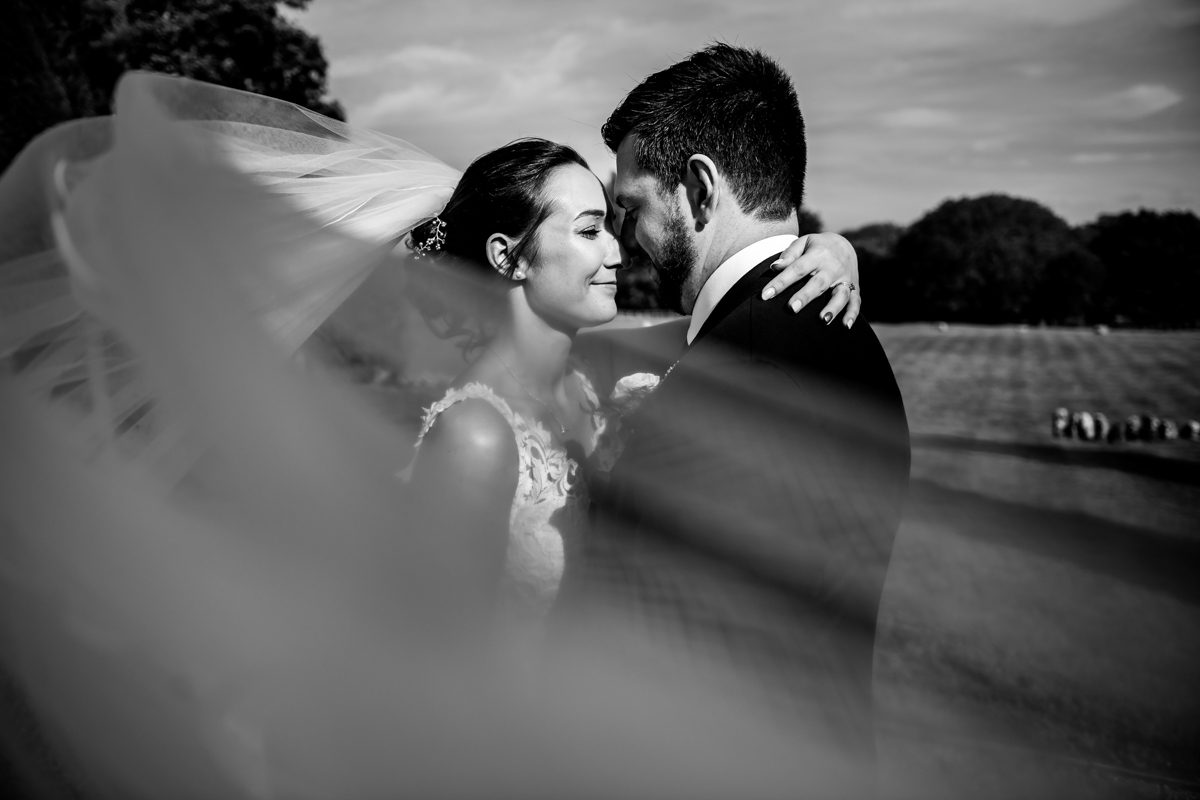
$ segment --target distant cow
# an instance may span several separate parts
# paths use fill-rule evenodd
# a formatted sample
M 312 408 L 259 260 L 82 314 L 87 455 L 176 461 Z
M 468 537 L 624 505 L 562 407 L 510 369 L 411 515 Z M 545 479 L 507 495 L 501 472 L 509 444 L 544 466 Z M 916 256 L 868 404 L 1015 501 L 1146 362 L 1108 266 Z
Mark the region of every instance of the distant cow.
M 1056 438 L 1069 438 L 1071 435 L 1071 416 L 1069 410 L 1064 407 L 1059 407 L 1054 412 L 1052 416 L 1052 435 Z

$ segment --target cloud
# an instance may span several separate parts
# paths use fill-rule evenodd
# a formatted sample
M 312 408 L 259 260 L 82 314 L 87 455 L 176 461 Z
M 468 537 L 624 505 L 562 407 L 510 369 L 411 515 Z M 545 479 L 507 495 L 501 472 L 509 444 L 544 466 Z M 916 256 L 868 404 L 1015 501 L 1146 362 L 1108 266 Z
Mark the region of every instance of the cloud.
M 894 128 L 940 128 L 954 126 L 958 121 L 958 116 L 950 112 L 938 109 L 919 107 L 910 107 L 887 112 L 881 115 L 879 119 L 885 127 Z
M 797 3 L 784 0 L 610 0 L 601 6 L 542 0 L 420 0 L 316 0 L 298 22 L 321 37 L 331 64 L 331 95 L 344 103 L 350 120 L 412 141 L 457 166 L 512 137 L 538 135 L 572 144 L 602 171 L 609 162 L 597 132 L 608 113 L 640 79 L 716 39 L 769 52 L 793 76 L 809 128 L 809 201 L 831 226 L 850 227 L 872 217 L 907 222 L 948 196 L 998 191 L 1038 198 L 1072 220 L 1119 207 L 1124 187 L 1137 184 L 1148 198 L 1200 197 L 1190 180 L 1200 163 L 1200 83 L 1195 0 L 846 0 L 840 3 Z
M 1113 163 L 1122 159 L 1119 154 L 1112 152 L 1081 152 L 1070 155 L 1068 160 L 1072 163 L 1082 165 L 1105 164 Z
M 339 79 L 369 75 L 378 71 L 399 68 L 416 72 L 425 72 L 437 69 L 462 67 L 473 63 L 477 60 L 475 56 L 462 49 L 429 45 L 412 45 L 391 52 L 381 53 L 363 53 L 333 60 L 330 64 L 330 75 Z
M 1015 65 L 1013 68 L 1016 72 L 1024 77 L 1031 79 L 1037 79 L 1044 78 L 1052 72 L 1053 68 L 1045 63 L 1035 62 L 1027 62 Z
M 973 152 L 983 154 L 1002 153 L 1008 150 L 1011 144 L 1011 139 L 1000 136 L 977 139 L 971 142 L 970 148 Z
M 1165 85 L 1151 84 L 1138 84 L 1121 91 L 1112 93 L 1095 99 L 1090 104 L 1093 111 L 1097 116 L 1117 120 L 1126 120 L 1139 119 L 1159 112 L 1178 104 L 1184 97 Z
M 418 45 L 405 47 L 383 56 L 357 56 L 335 63 L 333 75 L 342 79 L 359 78 L 374 85 L 391 86 L 352 108 L 354 121 L 372 127 L 381 127 L 409 122 L 418 113 L 424 126 L 437 122 L 447 125 L 494 121 L 497 117 L 520 112 L 522 108 L 541 106 L 569 107 L 574 99 L 567 86 L 586 44 L 580 35 L 570 33 L 555 37 L 541 46 L 522 48 L 505 58 L 444 46 Z
M 440 113 L 444 113 L 451 107 L 462 104 L 463 98 L 447 91 L 438 83 L 427 82 L 406 86 L 405 88 L 381 94 L 374 100 L 356 109 L 355 117 L 360 123 L 369 127 L 378 127 L 381 123 L 401 121 L 405 115 L 430 113 L 430 109 L 438 108 Z

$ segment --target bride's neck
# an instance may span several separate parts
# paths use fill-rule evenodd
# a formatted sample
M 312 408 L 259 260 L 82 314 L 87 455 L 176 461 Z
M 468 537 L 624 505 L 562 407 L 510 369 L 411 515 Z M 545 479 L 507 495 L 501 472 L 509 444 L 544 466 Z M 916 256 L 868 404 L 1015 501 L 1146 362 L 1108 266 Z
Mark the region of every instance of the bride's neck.
M 574 338 L 574 334 L 557 329 L 535 315 L 517 315 L 499 332 L 488 346 L 487 351 L 499 358 L 502 364 L 527 388 L 542 396 L 552 395 L 565 375 L 569 356 Z

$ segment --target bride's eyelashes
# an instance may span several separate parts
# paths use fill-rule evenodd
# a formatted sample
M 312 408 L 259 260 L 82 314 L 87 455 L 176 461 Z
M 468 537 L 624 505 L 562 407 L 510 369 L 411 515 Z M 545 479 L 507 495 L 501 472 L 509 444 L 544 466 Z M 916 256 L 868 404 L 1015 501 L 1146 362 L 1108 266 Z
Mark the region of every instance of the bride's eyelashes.
M 594 239 L 598 237 L 600 233 L 599 229 L 595 227 L 591 227 L 580 231 L 581 235 L 582 235 L 590 239 Z

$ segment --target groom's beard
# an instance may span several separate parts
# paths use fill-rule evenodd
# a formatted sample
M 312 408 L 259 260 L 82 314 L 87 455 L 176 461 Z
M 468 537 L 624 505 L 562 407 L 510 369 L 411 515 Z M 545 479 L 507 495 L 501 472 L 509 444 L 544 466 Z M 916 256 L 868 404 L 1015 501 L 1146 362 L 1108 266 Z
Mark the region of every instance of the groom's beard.
M 682 304 L 682 296 L 683 288 L 691 272 L 695 259 L 695 253 L 683 214 L 677 210 L 667 222 L 665 238 L 660 249 L 660 255 L 654 264 L 657 280 L 657 295 L 661 306 L 680 313 L 685 313 Z

